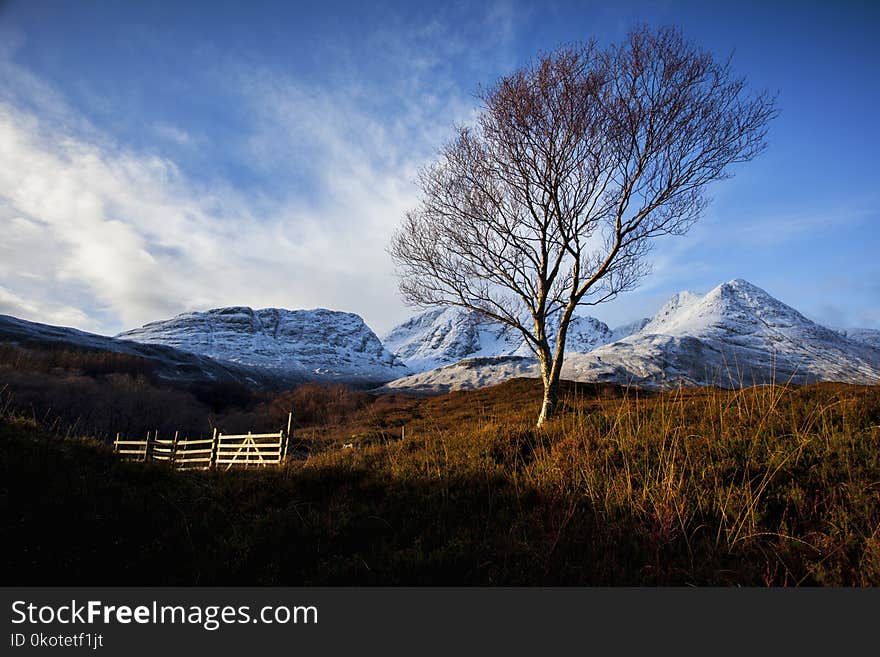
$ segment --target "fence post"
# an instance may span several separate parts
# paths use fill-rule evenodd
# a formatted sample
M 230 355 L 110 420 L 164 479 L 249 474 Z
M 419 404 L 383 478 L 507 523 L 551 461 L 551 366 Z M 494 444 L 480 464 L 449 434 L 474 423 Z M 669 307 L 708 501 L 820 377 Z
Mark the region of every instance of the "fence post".
M 151 446 L 150 433 L 148 430 L 147 433 L 144 450 L 144 462 L 148 462 L 150 460 L 151 452 Z
M 114 442 L 113 451 L 118 453 L 119 449 L 120 432 L 117 432 L 116 436 L 116 440 Z
M 178 445 L 179 430 L 176 430 L 174 436 L 171 448 L 170 458 L 170 462 L 173 470 L 176 461 L 177 443 Z
M 209 464 L 209 469 L 216 468 L 216 463 L 218 447 L 218 432 L 215 426 L 213 430 L 212 443 L 212 449 Z
M 401 440 L 403 441 L 405 438 L 405 425 L 403 425 L 401 429 Z
M 283 446 L 281 457 L 282 462 L 286 460 L 286 459 L 290 437 L 290 433 L 292 424 L 292 410 L 288 415 L 287 431 L 284 435 Z

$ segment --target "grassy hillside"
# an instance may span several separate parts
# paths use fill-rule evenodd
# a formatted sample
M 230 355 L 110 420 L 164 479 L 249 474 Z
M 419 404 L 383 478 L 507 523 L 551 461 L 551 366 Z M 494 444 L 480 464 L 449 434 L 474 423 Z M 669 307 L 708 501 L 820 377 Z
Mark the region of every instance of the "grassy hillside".
M 3 576 L 7 584 L 356 584 L 880 585 L 880 388 L 833 385 L 753 388 L 735 392 L 708 389 L 639 396 L 608 386 L 568 385 L 561 417 L 545 432 L 531 427 L 540 393 L 538 381 L 517 380 L 489 389 L 430 398 L 384 396 L 373 399 L 339 389 L 305 389 L 262 403 L 260 414 L 312 401 L 310 426 L 297 432 L 297 459 L 277 472 L 174 473 L 158 466 L 120 463 L 104 444 L 90 439 L 58 437 L 33 420 L 6 418 L 0 428 L 0 493 L 4 510 L 0 539 L 8 547 Z

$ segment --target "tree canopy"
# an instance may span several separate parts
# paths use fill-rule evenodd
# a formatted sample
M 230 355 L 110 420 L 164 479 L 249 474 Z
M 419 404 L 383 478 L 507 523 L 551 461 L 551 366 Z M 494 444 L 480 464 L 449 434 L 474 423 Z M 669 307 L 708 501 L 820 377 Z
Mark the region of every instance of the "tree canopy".
M 442 149 L 437 160 L 419 172 L 420 204 L 407 214 L 389 246 L 405 301 L 418 305 L 457 305 L 473 310 L 518 329 L 540 362 L 546 395 L 538 424 L 553 415 L 569 323 L 577 306 L 601 304 L 634 287 L 651 269 L 646 258 L 656 237 L 685 234 L 706 208 L 708 183 L 730 176 L 730 165 L 752 159 L 766 147 L 767 124 L 776 115 L 775 100 L 765 92 L 749 93 L 744 79 L 733 74 L 729 60 L 721 61 L 685 40 L 677 29 L 641 27 L 631 32 L 623 43 L 603 49 L 594 41 L 558 48 L 480 91 L 481 110 L 475 125 L 458 127 L 455 138 Z M 548 328 L 558 325 L 557 335 L 548 335 Z M 558 313 L 560 322 L 547 322 Z

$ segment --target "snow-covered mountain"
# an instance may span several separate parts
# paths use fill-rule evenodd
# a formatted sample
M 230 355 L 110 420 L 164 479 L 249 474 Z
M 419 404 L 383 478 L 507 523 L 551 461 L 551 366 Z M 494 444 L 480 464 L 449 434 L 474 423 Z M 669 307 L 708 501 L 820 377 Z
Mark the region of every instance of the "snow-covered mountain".
M 568 352 L 587 352 L 614 339 L 615 333 L 628 334 L 623 332 L 632 325 L 610 329 L 604 322 L 589 316 L 574 316 L 570 322 L 565 347 Z M 555 315 L 549 323 L 550 330 L 554 336 L 558 330 L 560 315 Z M 552 346 L 556 346 L 554 340 Z
M 223 383 L 232 382 L 250 386 L 275 387 L 280 383 L 273 377 L 263 376 L 254 371 L 231 364 L 220 363 L 206 357 L 182 351 L 163 345 L 146 345 L 81 331 L 73 328 L 53 326 L 24 320 L 9 316 L 0 315 L 0 343 L 26 347 L 45 347 L 104 352 L 120 353 L 145 359 L 155 366 L 155 375 L 164 380 L 186 383 L 207 381 Z
M 613 342 L 624 338 L 639 332 L 651 321 L 651 318 L 641 318 L 641 319 L 618 326 L 611 330 L 611 339 L 607 342 Z
M 431 308 L 392 329 L 382 340 L 384 346 L 396 356 L 403 360 L 411 370 L 417 372 L 429 370 L 467 358 L 515 354 L 522 345 L 522 336 L 514 333 L 513 329 L 485 319 L 478 314 L 458 307 Z
M 389 332 L 384 346 L 358 315 L 327 310 L 292 310 L 233 307 L 184 314 L 168 320 L 154 322 L 112 338 L 0 316 L 0 342 L 19 344 L 63 344 L 79 348 L 129 353 L 156 362 L 157 376 L 184 381 L 234 381 L 254 386 L 276 388 L 314 379 L 369 385 L 385 384 L 383 391 L 437 392 L 490 385 L 515 376 L 540 376 L 537 362 L 517 332 L 458 307 L 427 310 Z M 873 329 L 832 330 L 817 324 L 747 281 L 737 279 L 720 285 L 705 295 L 685 291 L 672 297 L 654 316 L 612 330 L 594 317 L 576 317 L 570 328 L 563 378 L 584 381 L 601 381 L 657 387 L 714 384 L 729 387 L 772 381 L 810 382 L 819 380 L 880 384 L 880 331 Z
M 651 333 L 663 332 L 663 327 L 672 326 L 675 322 L 680 321 L 686 316 L 684 310 L 698 303 L 702 298 L 702 296 L 690 291 L 683 291 L 673 295 L 660 309 L 655 315 L 646 322 L 639 330 L 640 332 Z
M 259 370 L 292 380 L 330 380 L 355 383 L 382 383 L 411 373 L 404 363 L 385 349 L 379 339 L 358 315 L 324 309 L 306 310 L 290 310 L 271 308 L 256 310 L 246 307 L 229 307 L 182 314 L 171 319 L 149 323 L 142 327 L 119 334 L 117 338 L 147 344 L 162 344 L 217 360 Z
M 880 349 L 819 325 L 747 281 L 737 279 L 720 285 L 705 295 L 683 292 L 674 296 L 636 333 L 584 353 L 569 348 L 562 374 L 563 378 L 582 381 L 603 381 L 659 387 L 712 384 L 729 387 L 772 381 L 811 382 L 820 380 L 862 383 L 880 383 Z M 513 368 L 510 361 L 502 358 L 491 361 L 484 359 L 463 362 L 389 383 L 385 388 L 427 392 L 489 385 L 513 376 L 538 376 L 537 363 L 533 360 L 519 360 Z
M 492 356 L 486 357 L 468 358 L 430 370 L 413 374 L 387 383 L 373 391 L 379 393 L 432 394 L 460 390 L 469 390 L 498 384 L 510 379 L 519 377 L 536 378 L 540 377 L 540 369 L 537 361 L 534 357 L 512 356 Z
M 715 384 L 728 387 L 773 381 L 804 383 L 822 380 L 880 384 L 880 350 L 863 343 L 854 341 L 814 322 L 747 281 L 737 279 L 720 285 L 702 297 L 693 294 L 677 295 L 637 334 L 570 360 L 570 371 L 579 380 L 627 380 L 664 386 L 681 382 L 687 385 Z
M 447 307 L 427 310 L 391 330 L 383 339 L 384 345 L 395 355 L 403 360 L 412 371 L 421 372 L 452 364 L 464 359 L 484 359 L 494 357 L 522 357 L 529 358 L 533 356 L 521 334 L 509 326 L 487 319 L 476 312 L 456 307 Z M 567 351 L 586 352 L 639 329 L 643 322 L 629 324 L 612 331 L 604 322 L 589 316 L 575 316 L 570 323 L 566 344 Z M 559 315 L 551 317 L 549 327 L 554 335 L 558 327 Z
M 851 328 L 838 331 L 843 336 L 853 341 L 863 343 L 880 349 L 880 329 L 856 328 Z

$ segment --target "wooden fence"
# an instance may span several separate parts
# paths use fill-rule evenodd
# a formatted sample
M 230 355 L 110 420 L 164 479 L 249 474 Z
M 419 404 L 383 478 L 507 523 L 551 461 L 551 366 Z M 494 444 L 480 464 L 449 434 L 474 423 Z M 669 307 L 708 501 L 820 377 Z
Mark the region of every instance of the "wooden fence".
M 290 428 L 290 417 L 287 432 L 268 433 L 224 434 L 215 429 L 211 439 L 180 439 L 177 432 L 171 439 L 160 439 L 157 431 L 147 434 L 144 440 L 124 440 L 118 433 L 114 442 L 114 451 L 126 460 L 166 462 L 178 470 L 222 468 L 226 470 L 239 467 L 262 467 L 281 464 L 286 459 Z

